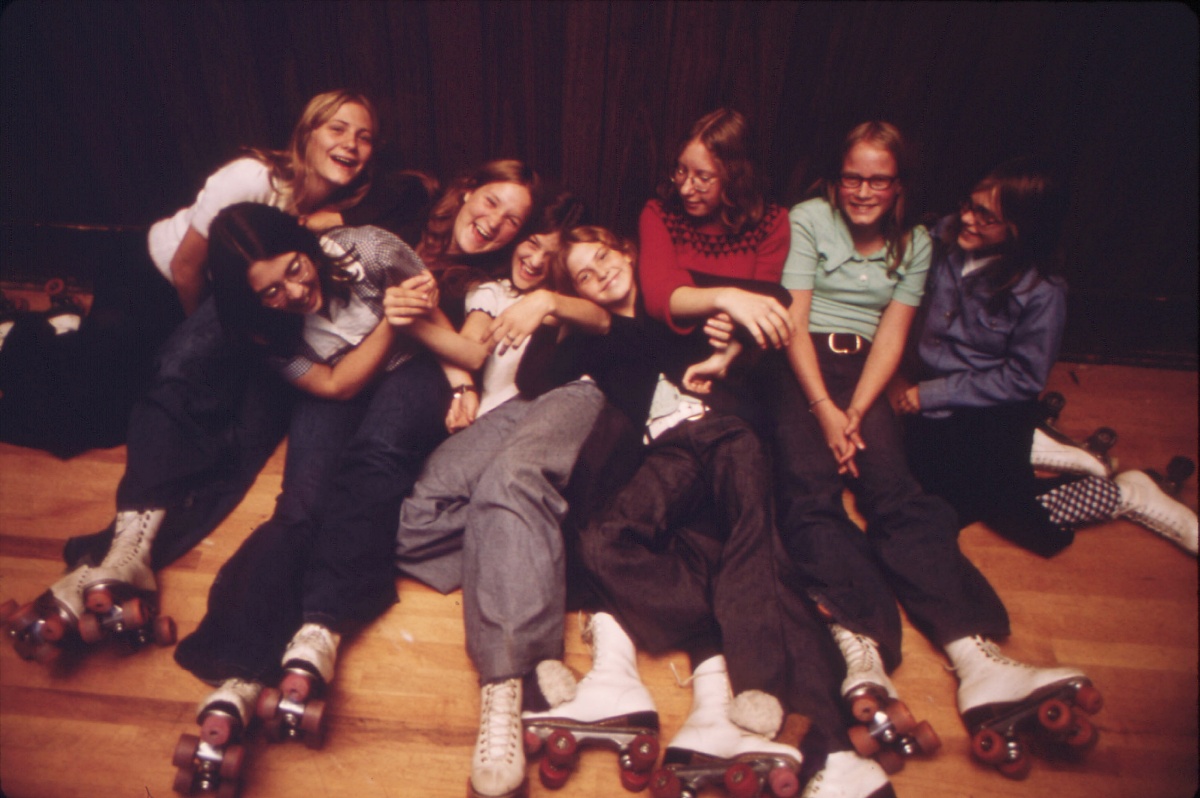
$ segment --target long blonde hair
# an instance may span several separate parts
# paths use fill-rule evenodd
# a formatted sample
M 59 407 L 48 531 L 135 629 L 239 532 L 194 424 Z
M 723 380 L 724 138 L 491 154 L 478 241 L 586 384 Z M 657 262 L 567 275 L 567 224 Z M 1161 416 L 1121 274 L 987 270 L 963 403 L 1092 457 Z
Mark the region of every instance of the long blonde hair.
M 371 121 L 372 133 L 378 132 L 378 116 L 373 105 L 364 95 L 343 89 L 337 89 L 314 96 L 307 104 L 294 128 L 286 150 L 269 150 L 257 148 L 246 148 L 247 153 L 270 167 L 270 175 L 273 188 L 285 198 L 284 210 L 296 215 L 309 198 L 307 186 L 308 168 L 306 154 L 313 132 L 330 120 L 345 103 L 358 104 L 366 110 Z M 359 175 L 346 187 L 337 191 L 322 208 L 338 211 L 355 206 L 368 192 L 372 180 L 374 159 L 370 157 Z M 309 211 L 318 209 L 304 208 Z

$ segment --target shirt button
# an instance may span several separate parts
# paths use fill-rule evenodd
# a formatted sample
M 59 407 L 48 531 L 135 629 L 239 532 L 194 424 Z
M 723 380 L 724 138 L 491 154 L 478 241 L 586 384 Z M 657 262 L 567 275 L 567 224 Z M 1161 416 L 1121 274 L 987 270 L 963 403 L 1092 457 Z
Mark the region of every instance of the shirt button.
M 868 278 L 868 276 L 864 274 L 863 274 L 858 277 L 860 282 L 867 282 Z

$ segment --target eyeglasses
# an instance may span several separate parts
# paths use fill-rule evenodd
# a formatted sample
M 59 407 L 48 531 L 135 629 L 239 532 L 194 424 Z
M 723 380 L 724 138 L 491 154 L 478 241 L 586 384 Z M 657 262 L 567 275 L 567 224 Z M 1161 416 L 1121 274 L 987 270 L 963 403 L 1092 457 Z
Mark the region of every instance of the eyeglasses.
M 678 188 L 682 188 L 686 183 L 690 179 L 694 188 L 700 192 L 705 192 L 712 187 L 712 186 L 719 176 L 711 174 L 704 174 L 689 172 L 687 168 L 681 165 L 675 168 L 671 178 L 673 182 Z
M 959 213 L 960 217 L 970 213 L 976 226 L 980 228 L 986 228 L 1003 223 L 1003 219 L 999 218 L 993 213 L 987 209 L 977 204 L 973 204 L 968 200 L 964 200 L 960 205 Z
M 844 173 L 839 176 L 839 182 L 842 187 L 851 190 L 857 190 L 865 182 L 871 190 L 878 191 L 883 191 L 892 187 L 899 178 L 895 176 L 877 176 L 865 177 L 850 173 Z

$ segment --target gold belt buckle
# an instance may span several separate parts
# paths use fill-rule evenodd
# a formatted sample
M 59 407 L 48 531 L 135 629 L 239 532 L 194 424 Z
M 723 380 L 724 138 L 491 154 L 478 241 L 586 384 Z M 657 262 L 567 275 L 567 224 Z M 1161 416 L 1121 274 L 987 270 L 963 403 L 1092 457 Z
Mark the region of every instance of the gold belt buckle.
M 847 335 L 853 335 L 854 339 L 854 347 L 842 349 L 837 347 L 835 342 L 836 338 L 839 333 L 830 333 L 827 340 L 829 349 L 836 354 L 855 354 L 861 351 L 862 347 L 862 340 L 860 336 L 856 334 L 844 334 Z

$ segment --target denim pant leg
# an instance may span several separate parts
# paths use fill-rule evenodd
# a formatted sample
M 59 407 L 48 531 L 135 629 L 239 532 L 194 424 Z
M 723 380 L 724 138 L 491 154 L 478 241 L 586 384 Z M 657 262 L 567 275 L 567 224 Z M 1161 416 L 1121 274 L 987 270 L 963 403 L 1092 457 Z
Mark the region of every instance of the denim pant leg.
M 635 474 L 579 533 L 579 556 L 603 608 L 613 613 L 639 648 L 655 654 L 682 648 L 695 658 L 699 652 L 714 653 L 720 651 L 720 634 L 709 597 L 709 587 L 721 553 L 719 543 L 698 533 L 680 535 L 680 527 L 697 508 L 712 510 L 701 479 L 701 465 L 681 427 L 676 427 L 649 444 Z
M 963 555 L 958 545 L 958 521 L 955 512 L 944 500 L 924 493 L 909 471 L 896 421 L 885 399 L 879 399 L 863 417 L 861 428 L 866 447 L 856 457 L 861 477 L 852 483 L 859 507 L 867 522 L 867 535 L 898 599 L 915 625 L 938 646 L 969 635 L 1005 636 L 1009 631 L 1008 616 L 1000 599 L 982 573 Z
M 220 569 L 209 591 L 206 613 L 196 630 L 180 641 L 174 652 L 176 662 L 202 680 L 215 684 L 234 677 L 266 682 L 273 681 L 280 667 L 283 651 L 300 624 L 304 574 L 312 547 L 313 527 L 306 523 L 288 523 L 273 517 L 257 528 Z
M 580 451 L 605 403 L 603 394 L 591 381 L 576 381 L 539 396 L 482 476 L 471 501 L 464 540 L 464 618 L 467 636 L 467 649 L 484 683 L 529 674 L 540 660 L 562 656 L 565 601 L 565 563 L 561 524 L 568 507 L 562 495 Z
M 876 561 L 867 538 L 847 516 L 842 497 L 845 486 L 815 416 L 809 412 L 807 400 L 784 358 L 777 358 L 769 372 L 771 389 L 769 396 L 772 414 L 778 524 L 783 546 L 790 560 L 792 577 L 801 583 L 793 586 L 822 604 L 840 624 L 875 639 L 888 666 L 892 669 L 900 663 L 901 624 L 896 599 Z
M 207 610 L 197 629 L 177 646 L 176 662 L 207 682 L 238 677 L 270 681 L 280 665 L 283 652 L 301 621 L 302 587 L 314 538 L 319 500 L 344 447 L 361 422 L 371 394 L 366 392 L 349 401 L 331 401 L 305 395 L 300 398 L 292 416 L 282 488 L 273 517 L 254 531 L 220 569 L 210 589 Z
M 394 561 L 396 526 L 402 501 L 414 486 L 424 460 L 445 436 L 444 417 L 449 398 L 449 384 L 433 357 L 421 353 L 383 376 L 373 393 L 364 419 L 343 453 L 326 491 L 311 558 L 304 580 L 303 618 L 340 630 L 350 625 L 372 621 L 396 601 Z
M 463 556 L 463 534 L 466 527 L 469 504 L 484 470 L 505 447 L 510 433 L 532 406 L 532 400 L 517 396 L 488 412 L 466 428 L 453 434 L 436 449 L 426 462 L 411 495 L 403 502 L 396 541 L 396 565 L 404 574 L 420 580 L 444 594 L 462 587 Z
M 117 509 L 163 508 L 169 510 L 152 548 L 153 567 L 161 568 L 186 553 L 218 526 L 243 497 L 285 434 L 295 391 L 269 369 L 247 347 L 227 339 L 217 319 L 214 305 L 209 299 L 179 327 L 160 351 L 158 370 L 148 393 L 136 403 L 130 417 L 126 472 L 117 490 Z

